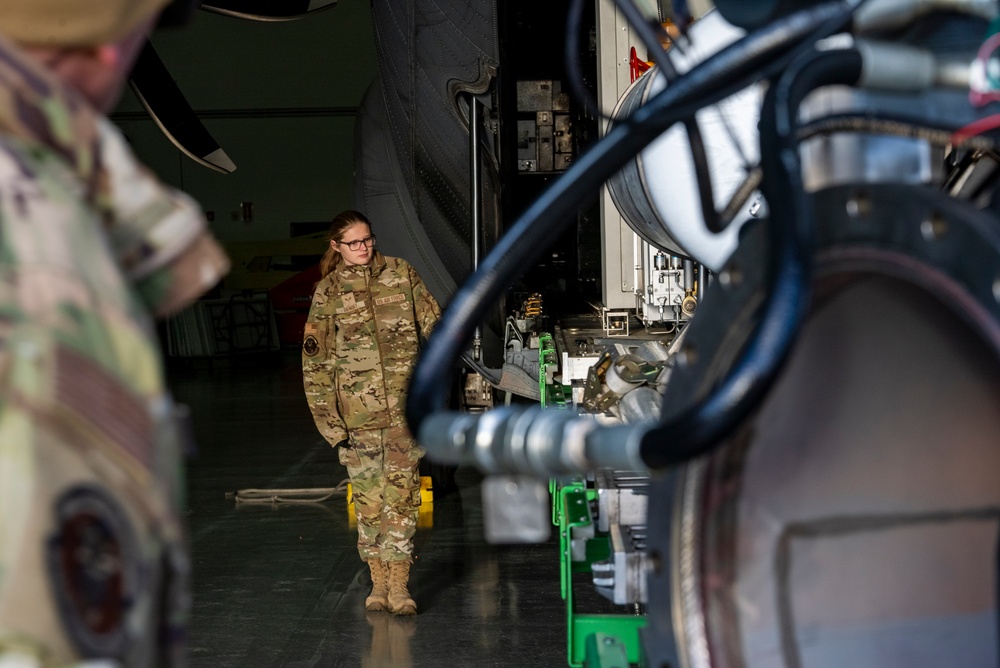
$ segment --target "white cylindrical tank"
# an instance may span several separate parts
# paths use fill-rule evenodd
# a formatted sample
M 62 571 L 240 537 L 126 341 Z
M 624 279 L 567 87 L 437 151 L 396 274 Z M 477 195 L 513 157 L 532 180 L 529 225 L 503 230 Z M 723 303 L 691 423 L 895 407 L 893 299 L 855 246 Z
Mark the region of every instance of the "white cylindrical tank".
M 726 229 L 717 235 L 708 229 L 702 213 L 697 182 L 685 128 L 678 124 L 668 130 L 625 166 L 608 184 L 614 203 L 632 229 L 647 242 L 665 251 L 690 257 L 717 272 L 736 247 L 739 227 L 750 217 L 750 208 L 758 199 L 756 195 L 749 198 Z M 744 90 L 715 105 L 700 110 L 696 116 L 705 146 L 717 210 L 723 209 L 759 159 L 757 124 L 763 88 L 759 85 Z M 744 35 L 744 31 L 727 23 L 717 11 L 711 11 L 691 27 L 688 37 L 670 50 L 671 60 L 681 74 Z M 621 120 L 668 85 L 658 68 L 654 68 L 633 83 L 616 106 L 613 117 Z

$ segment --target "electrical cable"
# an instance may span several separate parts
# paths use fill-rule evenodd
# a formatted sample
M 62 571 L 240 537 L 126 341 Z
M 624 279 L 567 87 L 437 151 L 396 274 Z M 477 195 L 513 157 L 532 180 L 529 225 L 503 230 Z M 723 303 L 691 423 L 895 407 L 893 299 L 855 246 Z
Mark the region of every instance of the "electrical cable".
M 1000 142 L 979 134 L 996 127 L 986 127 L 993 123 L 982 123 L 994 117 L 986 117 L 960 127 L 952 123 L 865 110 L 834 114 L 818 118 L 798 127 L 797 135 L 800 142 L 817 137 L 841 132 L 866 133 L 922 140 L 936 145 L 986 151 L 996 151 Z M 995 120 L 1000 121 L 999 114 Z M 1000 127 L 999 121 L 995 126 Z
M 919 118 L 879 111 L 875 112 L 866 110 L 835 114 L 819 118 L 799 127 L 797 135 L 800 142 L 816 137 L 839 133 L 868 133 L 883 136 L 891 136 L 917 140 L 950 149 L 950 156 L 959 156 L 958 161 L 974 164 L 980 156 L 988 156 L 995 162 L 1000 161 L 1000 140 L 980 134 L 1000 128 L 1000 115 L 988 116 L 962 126 L 942 120 Z M 958 169 L 942 183 L 943 190 L 950 191 L 955 182 L 956 174 L 960 175 L 964 170 Z M 962 197 L 975 198 L 977 191 L 971 194 L 967 193 Z M 982 187 L 986 187 L 988 182 L 984 182 Z
M 607 135 L 579 158 L 522 215 L 485 258 L 477 272 L 458 289 L 432 335 L 414 370 L 407 402 L 407 416 L 413 433 L 420 435 L 420 426 L 429 415 L 445 408 L 444 389 L 449 386 L 448 376 L 473 328 L 504 289 L 547 249 L 549 243 L 571 220 L 578 203 L 591 197 L 595 190 L 640 150 L 679 120 L 783 69 L 797 52 L 796 47 L 806 40 L 815 41 L 818 28 L 824 34 L 828 24 L 844 25 L 851 15 L 851 7 L 835 0 L 805 9 L 780 19 L 731 44 L 698 65 L 609 130 Z
M 950 142 L 956 146 L 969 147 L 973 139 L 986 132 L 1000 128 L 1000 114 L 994 114 L 976 120 L 954 131 L 950 138 Z
M 201 4 L 201 0 L 170 0 L 163 9 L 158 16 L 155 28 L 158 29 L 183 27 L 190 23 L 195 12 Z

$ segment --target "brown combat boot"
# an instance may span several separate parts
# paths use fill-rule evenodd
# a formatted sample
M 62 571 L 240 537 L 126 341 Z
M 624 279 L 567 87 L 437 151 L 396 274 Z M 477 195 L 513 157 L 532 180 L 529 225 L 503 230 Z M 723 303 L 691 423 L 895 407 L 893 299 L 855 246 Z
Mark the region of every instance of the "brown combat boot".
M 369 559 L 367 562 L 370 568 L 373 585 L 372 591 L 365 601 L 365 609 L 371 611 L 385 611 L 389 609 L 389 570 L 387 564 L 377 559 Z
M 389 593 L 388 597 L 389 609 L 392 613 L 399 615 L 416 615 L 416 605 L 408 591 L 408 582 L 410 565 L 409 561 L 392 561 L 387 563 L 389 571 Z

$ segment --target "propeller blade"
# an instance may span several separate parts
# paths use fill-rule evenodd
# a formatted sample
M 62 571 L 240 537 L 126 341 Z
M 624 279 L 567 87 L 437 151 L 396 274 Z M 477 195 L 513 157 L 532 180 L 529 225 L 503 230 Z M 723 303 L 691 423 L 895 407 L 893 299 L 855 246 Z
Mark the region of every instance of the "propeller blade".
M 336 6 L 337 0 L 202 0 L 201 9 L 220 14 L 257 21 L 283 21 L 299 19 L 310 13 Z
M 149 115 L 173 144 L 186 155 L 204 166 L 222 173 L 235 172 L 236 166 L 207 130 L 189 104 L 154 49 L 151 43 L 147 40 L 130 75 L 129 84 L 138 99 Z

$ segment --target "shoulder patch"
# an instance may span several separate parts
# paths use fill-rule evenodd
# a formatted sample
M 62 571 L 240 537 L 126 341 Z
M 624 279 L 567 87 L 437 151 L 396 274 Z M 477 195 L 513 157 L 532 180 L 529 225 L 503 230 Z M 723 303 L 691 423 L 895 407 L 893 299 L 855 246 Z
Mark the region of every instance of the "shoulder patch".
M 305 324 L 304 333 L 306 335 L 317 335 L 319 331 L 318 323 L 313 322 Z
M 315 336 L 311 335 L 306 335 L 303 345 L 303 351 L 306 356 L 313 357 L 317 355 L 319 351 L 319 345 Z
M 130 649 L 132 633 L 127 620 L 139 599 L 139 582 L 141 567 L 134 531 L 126 515 L 112 496 L 96 485 L 85 485 L 71 489 L 59 499 L 54 510 L 55 531 L 47 543 L 47 562 L 54 592 L 67 634 L 82 655 L 88 657 L 124 658 Z

